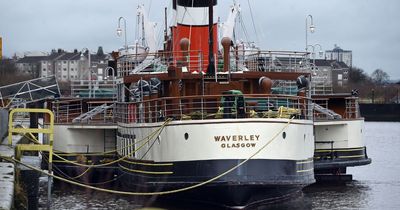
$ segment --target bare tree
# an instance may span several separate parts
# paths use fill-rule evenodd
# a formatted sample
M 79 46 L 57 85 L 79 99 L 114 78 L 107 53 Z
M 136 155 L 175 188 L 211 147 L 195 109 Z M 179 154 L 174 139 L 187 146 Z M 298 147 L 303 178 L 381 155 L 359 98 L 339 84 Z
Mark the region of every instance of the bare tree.
M 19 82 L 33 78 L 27 75 L 20 75 L 15 65 L 15 61 L 13 59 L 9 59 L 5 58 L 5 59 L 0 60 L 0 86 L 2 86 Z
M 386 72 L 381 69 L 377 69 L 371 74 L 371 78 L 376 84 L 380 84 L 379 85 L 388 83 L 388 82 L 390 78 L 390 77 Z
M 368 81 L 369 79 L 368 75 L 365 73 L 363 69 L 355 67 L 351 67 L 349 70 L 349 82 L 355 84 L 360 83 L 364 83 Z

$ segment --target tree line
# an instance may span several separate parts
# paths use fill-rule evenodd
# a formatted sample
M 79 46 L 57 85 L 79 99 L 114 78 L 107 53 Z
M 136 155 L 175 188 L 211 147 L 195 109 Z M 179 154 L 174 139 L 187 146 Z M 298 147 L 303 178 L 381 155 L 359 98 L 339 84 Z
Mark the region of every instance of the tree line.
M 32 79 L 34 78 L 34 75 L 27 75 L 19 72 L 17 68 L 13 59 L 0 59 L 0 86 L 3 86 Z
M 357 67 L 351 67 L 349 70 L 348 79 L 348 83 L 346 87 L 335 87 L 335 92 L 345 91 L 349 91 L 357 89 L 359 93 L 359 96 L 363 102 L 382 103 L 398 103 L 399 92 L 400 86 L 399 82 L 395 83 L 390 83 L 390 77 L 388 73 L 381 69 L 377 69 L 369 75 L 362 69 Z

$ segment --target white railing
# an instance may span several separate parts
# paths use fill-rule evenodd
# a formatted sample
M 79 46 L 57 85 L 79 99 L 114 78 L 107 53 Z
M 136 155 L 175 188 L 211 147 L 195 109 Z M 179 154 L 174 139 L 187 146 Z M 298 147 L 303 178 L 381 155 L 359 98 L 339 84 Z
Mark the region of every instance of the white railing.
M 161 122 L 168 118 L 175 120 L 196 120 L 238 118 L 283 118 L 312 119 L 312 106 L 310 106 L 309 99 L 301 97 L 295 96 L 265 95 L 246 95 L 224 94 L 225 95 L 202 96 L 178 97 L 171 97 L 148 100 L 140 102 L 118 103 L 114 106 L 114 113 L 115 121 L 127 123 L 137 123 Z

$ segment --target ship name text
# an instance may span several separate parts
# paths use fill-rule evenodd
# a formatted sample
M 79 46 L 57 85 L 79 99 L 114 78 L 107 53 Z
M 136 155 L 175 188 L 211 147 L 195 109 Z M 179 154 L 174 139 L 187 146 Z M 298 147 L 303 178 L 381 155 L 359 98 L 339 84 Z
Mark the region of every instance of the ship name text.
M 220 147 L 225 149 L 232 148 L 251 148 L 256 146 L 256 141 L 257 143 L 260 139 L 260 135 L 223 135 L 219 136 L 214 136 L 214 140 L 216 143 L 220 143 Z

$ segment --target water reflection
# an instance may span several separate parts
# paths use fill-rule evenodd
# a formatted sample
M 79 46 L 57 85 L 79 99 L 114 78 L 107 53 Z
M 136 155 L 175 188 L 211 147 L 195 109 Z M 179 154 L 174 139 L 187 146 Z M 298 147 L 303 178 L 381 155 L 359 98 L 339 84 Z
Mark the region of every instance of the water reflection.
M 312 205 L 312 209 L 364 209 L 368 207 L 369 195 L 371 188 L 365 183 L 357 181 L 353 181 L 346 184 L 334 185 L 335 184 L 328 185 L 316 184 L 311 186 L 304 189 L 305 199 L 311 201 Z
M 276 210 L 286 210 L 297 209 L 301 210 L 316 209 L 365 209 L 370 205 L 368 204 L 370 187 L 362 182 L 354 181 L 345 185 L 313 185 L 307 188 L 301 193 L 290 199 L 284 202 L 277 203 L 253 207 L 251 209 L 261 210 L 265 209 Z M 149 205 L 149 200 L 147 200 L 147 205 L 143 197 L 118 196 L 111 194 L 93 191 L 89 193 L 84 190 L 71 188 L 67 190 L 64 186 L 62 189 L 56 187 L 53 196 L 53 209 L 67 209 L 71 210 L 86 209 L 138 209 L 145 208 L 142 206 L 151 206 L 152 208 L 170 210 L 200 210 L 204 209 L 211 210 L 225 209 L 223 207 L 201 204 L 192 205 L 194 203 L 177 201 L 162 201 Z M 40 201 L 41 208 L 45 208 L 46 198 L 45 188 L 44 187 Z
M 277 204 L 273 204 L 250 208 L 260 210 L 264 209 L 281 210 L 298 209 L 303 210 L 316 209 L 397 209 L 400 205 L 400 163 L 400 156 L 397 154 L 400 147 L 400 123 L 374 123 L 366 122 L 364 136 L 366 140 L 369 155 L 372 159 L 372 164 L 367 166 L 350 168 L 348 171 L 352 174 L 354 179 L 360 181 L 353 181 L 344 185 L 313 185 L 304 189 L 300 195 L 285 202 Z M 219 207 L 172 201 L 161 203 L 153 203 L 152 199 L 141 197 L 120 196 L 92 191 L 88 193 L 80 188 L 60 187 L 55 186 L 53 197 L 53 209 L 67 209 L 71 210 L 86 209 L 139 209 L 144 206 L 148 206 L 171 210 L 205 210 L 222 209 Z M 46 204 L 46 187 L 41 187 L 40 207 L 45 210 Z

